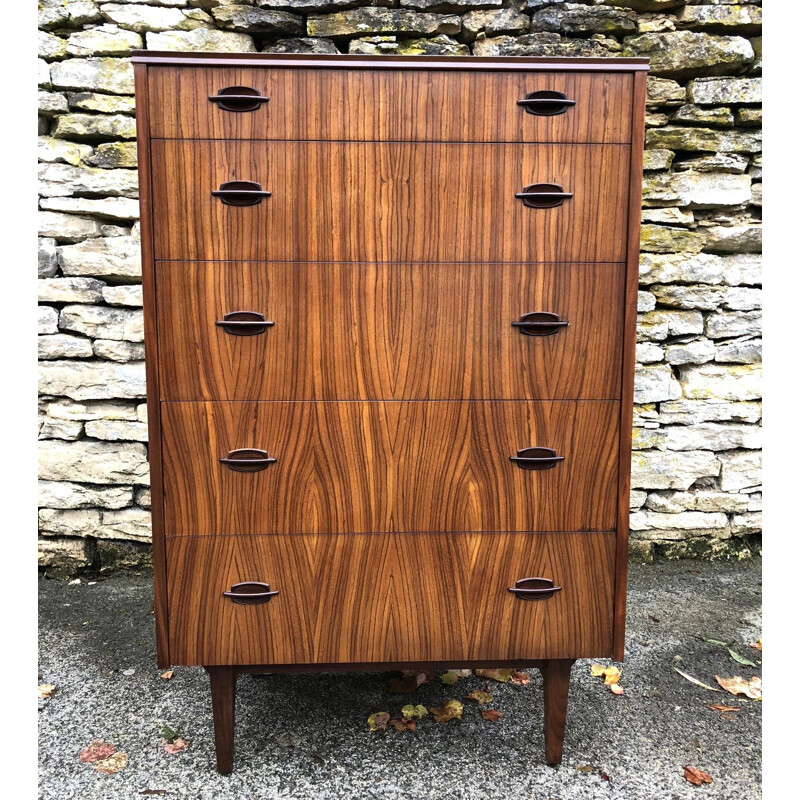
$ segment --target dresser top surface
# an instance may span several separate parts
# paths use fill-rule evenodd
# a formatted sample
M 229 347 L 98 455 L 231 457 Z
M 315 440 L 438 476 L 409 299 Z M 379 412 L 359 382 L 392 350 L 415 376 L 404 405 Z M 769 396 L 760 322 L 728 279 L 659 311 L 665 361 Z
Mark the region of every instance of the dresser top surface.
M 561 71 L 626 72 L 649 70 L 649 58 L 571 58 L 537 57 L 423 56 L 302 54 L 184 52 L 133 50 L 132 62 L 153 65 L 288 67 L 305 67 L 343 69 L 408 69 L 502 71 L 534 70 L 539 71 Z

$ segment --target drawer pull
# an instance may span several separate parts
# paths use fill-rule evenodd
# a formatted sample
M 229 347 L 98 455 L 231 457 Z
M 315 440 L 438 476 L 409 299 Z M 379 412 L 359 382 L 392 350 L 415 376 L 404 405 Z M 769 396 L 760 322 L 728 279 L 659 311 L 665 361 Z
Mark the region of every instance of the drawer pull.
M 263 190 L 259 183 L 251 181 L 231 181 L 222 183 L 218 189 L 211 192 L 212 196 L 220 198 L 223 204 L 235 206 L 252 206 L 261 203 L 262 199 L 271 197 L 271 192 Z
M 550 336 L 556 334 L 560 329 L 569 325 L 568 321 L 560 319 L 559 315 L 551 312 L 530 312 L 521 316 L 519 320 L 511 323 L 512 326 L 518 328 L 523 335 L 532 336 Z
M 519 468 L 529 470 L 542 470 L 551 469 L 561 462 L 565 460 L 565 457 L 557 455 L 555 450 L 545 447 L 528 447 L 518 451 L 516 456 L 509 457 L 510 461 L 516 464 Z
M 516 581 L 514 587 L 509 587 L 508 591 L 514 594 L 518 599 L 525 600 L 537 600 L 546 599 L 552 596 L 553 594 L 562 590 L 561 586 L 555 586 L 553 581 L 547 578 L 533 577 L 520 579 Z
M 562 185 L 547 183 L 540 183 L 527 186 L 522 191 L 515 194 L 515 197 L 522 200 L 524 205 L 531 208 L 553 208 L 561 205 L 567 200 L 573 198 L 573 193 L 564 191 Z
M 224 314 L 223 320 L 216 320 L 215 325 L 222 328 L 228 334 L 239 336 L 251 336 L 260 334 L 265 332 L 268 327 L 274 326 L 274 322 L 267 320 L 261 312 L 247 311 L 237 311 Z
M 552 116 L 565 113 L 568 108 L 576 104 L 575 100 L 568 99 L 564 93 L 551 90 L 542 90 L 528 93 L 524 99 L 517 101 L 517 105 L 524 107 L 526 112 L 534 115 L 547 116 Z
M 234 112 L 251 112 L 259 109 L 261 105 L 269 102 L 269 98 L 261 95 L 254 88 L 236 86 L 222 89 L 215 95 L 209 95 L 208 100 L 213 103 L 217 103 L 219 108 L 225 111 Z
M 256 472 L 264 470 L 277 461 L 277 459 L 269 456 L 268 452 L 263 450 L 252 448 L 246 448 L 229 451 L 228 456 L 219 459 L 219 463 L 223 464 L 233 471 L 246 472 Z
M 279 590 L 271 590 L 270 584 L 252 581 L 254 582 L 243 582 L 233 585 L 229 591 L 223 592 L 223 596 L 230 598 L 235 604 L 250 605 L 255 605 L 269 602 L 271 598 L 279 594 Z

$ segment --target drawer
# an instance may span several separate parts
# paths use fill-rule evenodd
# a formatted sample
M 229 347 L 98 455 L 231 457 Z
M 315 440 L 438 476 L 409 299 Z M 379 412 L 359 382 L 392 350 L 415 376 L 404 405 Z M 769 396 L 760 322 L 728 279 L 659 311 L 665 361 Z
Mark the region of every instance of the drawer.
M 369 663 L 599 657 L 610 655 L 614 580 L 614 533 L 450 533 L 180 537 L 167 539 L 167 557 L 170 655 L 173 663 L 213 665 Z M 279 594 L 256 606 L 237 602 L 222 594 L 238 583 L 263 582 Z M 508 591 L 520 578 L 546 577 L 562 590 L 535 600 L 524 600 Z M 265 587 L 240 587 L 249 593 L 262 593 Z
M 630 142 L 632 78 L 631 74 L 569 73 L 524 71 L 507 73 L 410 70 L 356 70 L 225 67 L 149 67 L 152 137 L 156 138 L 391 141 Z M 221 92 L 242 94 L 241 90 L 268 98 L 268 102 L 241 100 L 209 100 Z M 535 102 L 527 104 L 530 111 L 516 103 L 533 93 Z M 560 105 L 554 94 L 560 92 L 575 105 Z
M 270 402 L 162 403 L 161 421 L 164 494 L 164 528 L 166 535 L 192 535 L 436 531 L 611 530 L 616 529 L 619 405 L 617 401 L 331 402 Z M 550 469 L 526 469 L 509 459 L 528 447 L 550 447 L 563 461 L 523 462 Z M 262 451 L 257 473 L 235 459 L 256 454 L 232 452 L 251 449 Z
M 615 399 L 619 398 L 624 278 L 624 264 L 331 264 L 239 262 L 172 262 L 159 264 L 157 299 L 161 397 L 166 400 L 297 400 L 564 399 Z M 563 327 L 546 327 L 551 316 L 529 317 L 531 311 L 555 314 Z M 532 327 L 512 326 L 513 321 L 538 320 Z M 247 325 L 259 316 L 274 325 Z M 226 317 L 238 323 L 224 328 Z
M 153 140 L 152 145 L 153 212 L 155 258 L 163 260 L 375 261 L 388 262 L 624 262 L 626 249 L 629 146 L 623 145 L 567 145 L 359 143 Z M 559 202 L 550 195 L 526 200 L 515 197 L 527 188 L 547 184 L 573 195 L 554 208 L 531 208 L 525 202 Z M 211 195 L 247 181 L 272 196 Z M 255 205 L 231 205 L 244 197 Z

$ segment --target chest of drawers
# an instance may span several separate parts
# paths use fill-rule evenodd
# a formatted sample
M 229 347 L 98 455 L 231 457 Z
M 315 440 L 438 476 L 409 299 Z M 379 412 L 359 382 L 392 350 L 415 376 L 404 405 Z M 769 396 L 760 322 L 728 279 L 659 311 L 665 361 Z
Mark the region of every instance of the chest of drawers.
M 631 416 L 646 62 L 638 60 L 427 58 L 135 53 L 158 664 L 203 665 L 210 673 L 219 771 L 231 771 L 236 676 L 248 671 L 534 666 L 544 675 L 546 757 L 550 764 L 561 760 L 571 663 L 578 657 L 623 657 Z

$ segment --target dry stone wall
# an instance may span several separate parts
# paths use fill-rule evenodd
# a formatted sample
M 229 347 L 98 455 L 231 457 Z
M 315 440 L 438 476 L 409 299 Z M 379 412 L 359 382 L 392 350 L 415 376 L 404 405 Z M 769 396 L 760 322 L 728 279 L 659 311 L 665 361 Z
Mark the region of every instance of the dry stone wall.
M 633 557 L 749 555 L 760 533 L 761 189 L 761 3 L 724 0 L 338 0 L 40 0 L 39 5 L 39 151 L 40 565 L 52 574 L 137 566 L 149 560 L 150 529 L 133 84 L 130 49 L 507 56 L 646 56 L 652 59 L 648 90 L 631 518 Z

